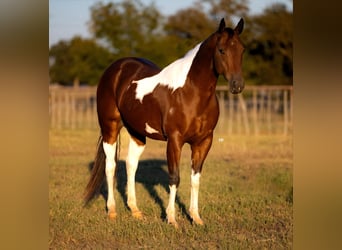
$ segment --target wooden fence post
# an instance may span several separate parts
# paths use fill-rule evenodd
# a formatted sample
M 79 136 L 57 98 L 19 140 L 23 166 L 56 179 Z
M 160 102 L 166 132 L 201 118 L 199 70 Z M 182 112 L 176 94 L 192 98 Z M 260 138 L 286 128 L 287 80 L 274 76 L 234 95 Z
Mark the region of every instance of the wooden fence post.
M 258 116 L 258 111 L 257 113 L 258 109 L 257 96 L 257 89 L 255 88 L 253 88 L 253 98 L 252 96 L 253 103 L 252 101 L 253 105 L 253 110 L 252 115 L 253 113 L 254 130 L 254 134 L 257 135 L 259 134 Z
M 283 134 L 286 135 L 287 135 L 288 129 L 288 91 L 286 90 L 284 90 L 283 104 L 284 108 L 284 127 Z
M 245 130 L 245 132 L 248 136 L 250 133 L 250 129 L 247 113 L 247 109 L 246 104 L 242 95 L 243 94 L 239 94 L 238 96 L 239 102 L 241 109 L 241 114 Z
M 229 105 L 228 122 L 228 134 L 231 135 L 233 130 L 233 124 L 234 108 L 234 95 L 229 92 L 228 93 L 229 101 Z
M 73 91 L 69 94 L 71 94 L 71 103 L 70 101 L 71 108 L 70 106 L 71 112 L 71 129 L 75 129 L 76 128 L 77 116 L 76 108 L 75 93 Z
M 272 99 L 271 90 L 267 90 L 267 100 L 266 98 L 267 105 L 267 109 L 266 114 L 267 112 L 266 118 L 267 116 L 267 123 L 268 131 L 270 134 L 272 130 L 271 117 L 272 109 L 271 111 L 272 105 Z

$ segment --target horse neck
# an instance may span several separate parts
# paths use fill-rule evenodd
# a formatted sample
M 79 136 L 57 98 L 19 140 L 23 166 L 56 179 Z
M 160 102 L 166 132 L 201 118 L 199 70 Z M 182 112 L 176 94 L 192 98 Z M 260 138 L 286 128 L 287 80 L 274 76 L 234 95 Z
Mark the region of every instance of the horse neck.
M 211 92 L 211 93 L 215 93 L 216 84 L 217 82 L 218 76 L 215 71 L 214 66 L 214 55 L 216 44 L 217 38 L 215 32 L 207 39 L 202 43 L 200 48 L 196 55 L 189 71 L 188 75 L 190 79 L 190 82 L 193 87 L 201 89 L 201 91 L 207 90 Z

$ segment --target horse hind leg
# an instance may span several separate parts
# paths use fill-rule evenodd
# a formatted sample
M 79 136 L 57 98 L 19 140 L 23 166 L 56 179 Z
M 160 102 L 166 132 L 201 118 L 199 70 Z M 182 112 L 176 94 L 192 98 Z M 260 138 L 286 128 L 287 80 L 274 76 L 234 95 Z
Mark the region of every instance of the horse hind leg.
M 115 203 L 113 185 L 114 187 L 114 175 L 116 166 L 115 157 L 117 143 L 116 142 L 112 144 L 105 142 L 103 142 L 103 148 L 106 156 L 105 167 L 105 171 L 107 183 L 108 191 L 107 204 L 106 202 L 108 213 L 108 215 L 110 219 L 115 219 L 116 215 Z
M 138 165 L 139 159 L 144 150 L 145 146 L 145 140 L 140 140 L 132 136 L 131 136 L 129 144 L 128 153 L 126 161 L 127 181 L 127 203 L 132 213 L 132 216 L 136 218 L 141 219 L 143 216 L 140 210 L 138 209 L 136 201 L 135 182 L 135 176 Z
M 115 171 L 117 163 L 117 138 L 119 133 L 122 126 L 120 120 L 116 120 L 105 123 L 106 125 L 101 126 L 102 133 L 103 139 L 103 147 L 105 154 L 106 158 L 105 163 L 105 172 L 108 190 L 107 203 L 106 202 L 107 207 L 108 215 L 110 219 L 115 219 L 116 215 L 116 209 L 114 195 L 114 179 Z

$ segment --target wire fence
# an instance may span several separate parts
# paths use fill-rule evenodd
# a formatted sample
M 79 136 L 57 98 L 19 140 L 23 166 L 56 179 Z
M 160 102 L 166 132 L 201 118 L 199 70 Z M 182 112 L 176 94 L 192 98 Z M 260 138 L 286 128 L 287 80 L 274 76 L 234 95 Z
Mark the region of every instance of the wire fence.
M 293 86 L 266 86 L 246 86 L 242 94 L 234 95 L 230 93 L 227 86 L 217 86 L 216 90 L 220 108 L 220 117 L 216 130 L 222 133 L 255 135 L 266 134 L 280 134 L 287 135 L 292 132 L 293 122 Z M 50 128 L 55 129 L 99 129 L 97 120 L 96 103 L 96 87 L 69 87 L 55 86 L 51 85 L 49 88 L 49 108 Z

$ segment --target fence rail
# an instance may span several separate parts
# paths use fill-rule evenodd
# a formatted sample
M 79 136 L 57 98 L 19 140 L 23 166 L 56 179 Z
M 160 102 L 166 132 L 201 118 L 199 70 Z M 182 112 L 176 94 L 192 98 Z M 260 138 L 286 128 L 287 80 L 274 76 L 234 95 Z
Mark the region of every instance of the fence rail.
M 227 86 L 217 86 L 216 90 L 220 108 L 220 118 L 216 129 L 223 133 L 232 134 L 282 134 L 286 135 L 292 132 L 293 110 L 293 90 L 292 86 L 246 86 L 242 94 L 234 95 L 230 93 Z M 98 129 L 96 106 L 96 87 L 80 87 L 76 88 L 56 86 L 50 86 L 49 91 L 49 106 L 50 128 L 57 129 L 76 129 L 83 128 Z

